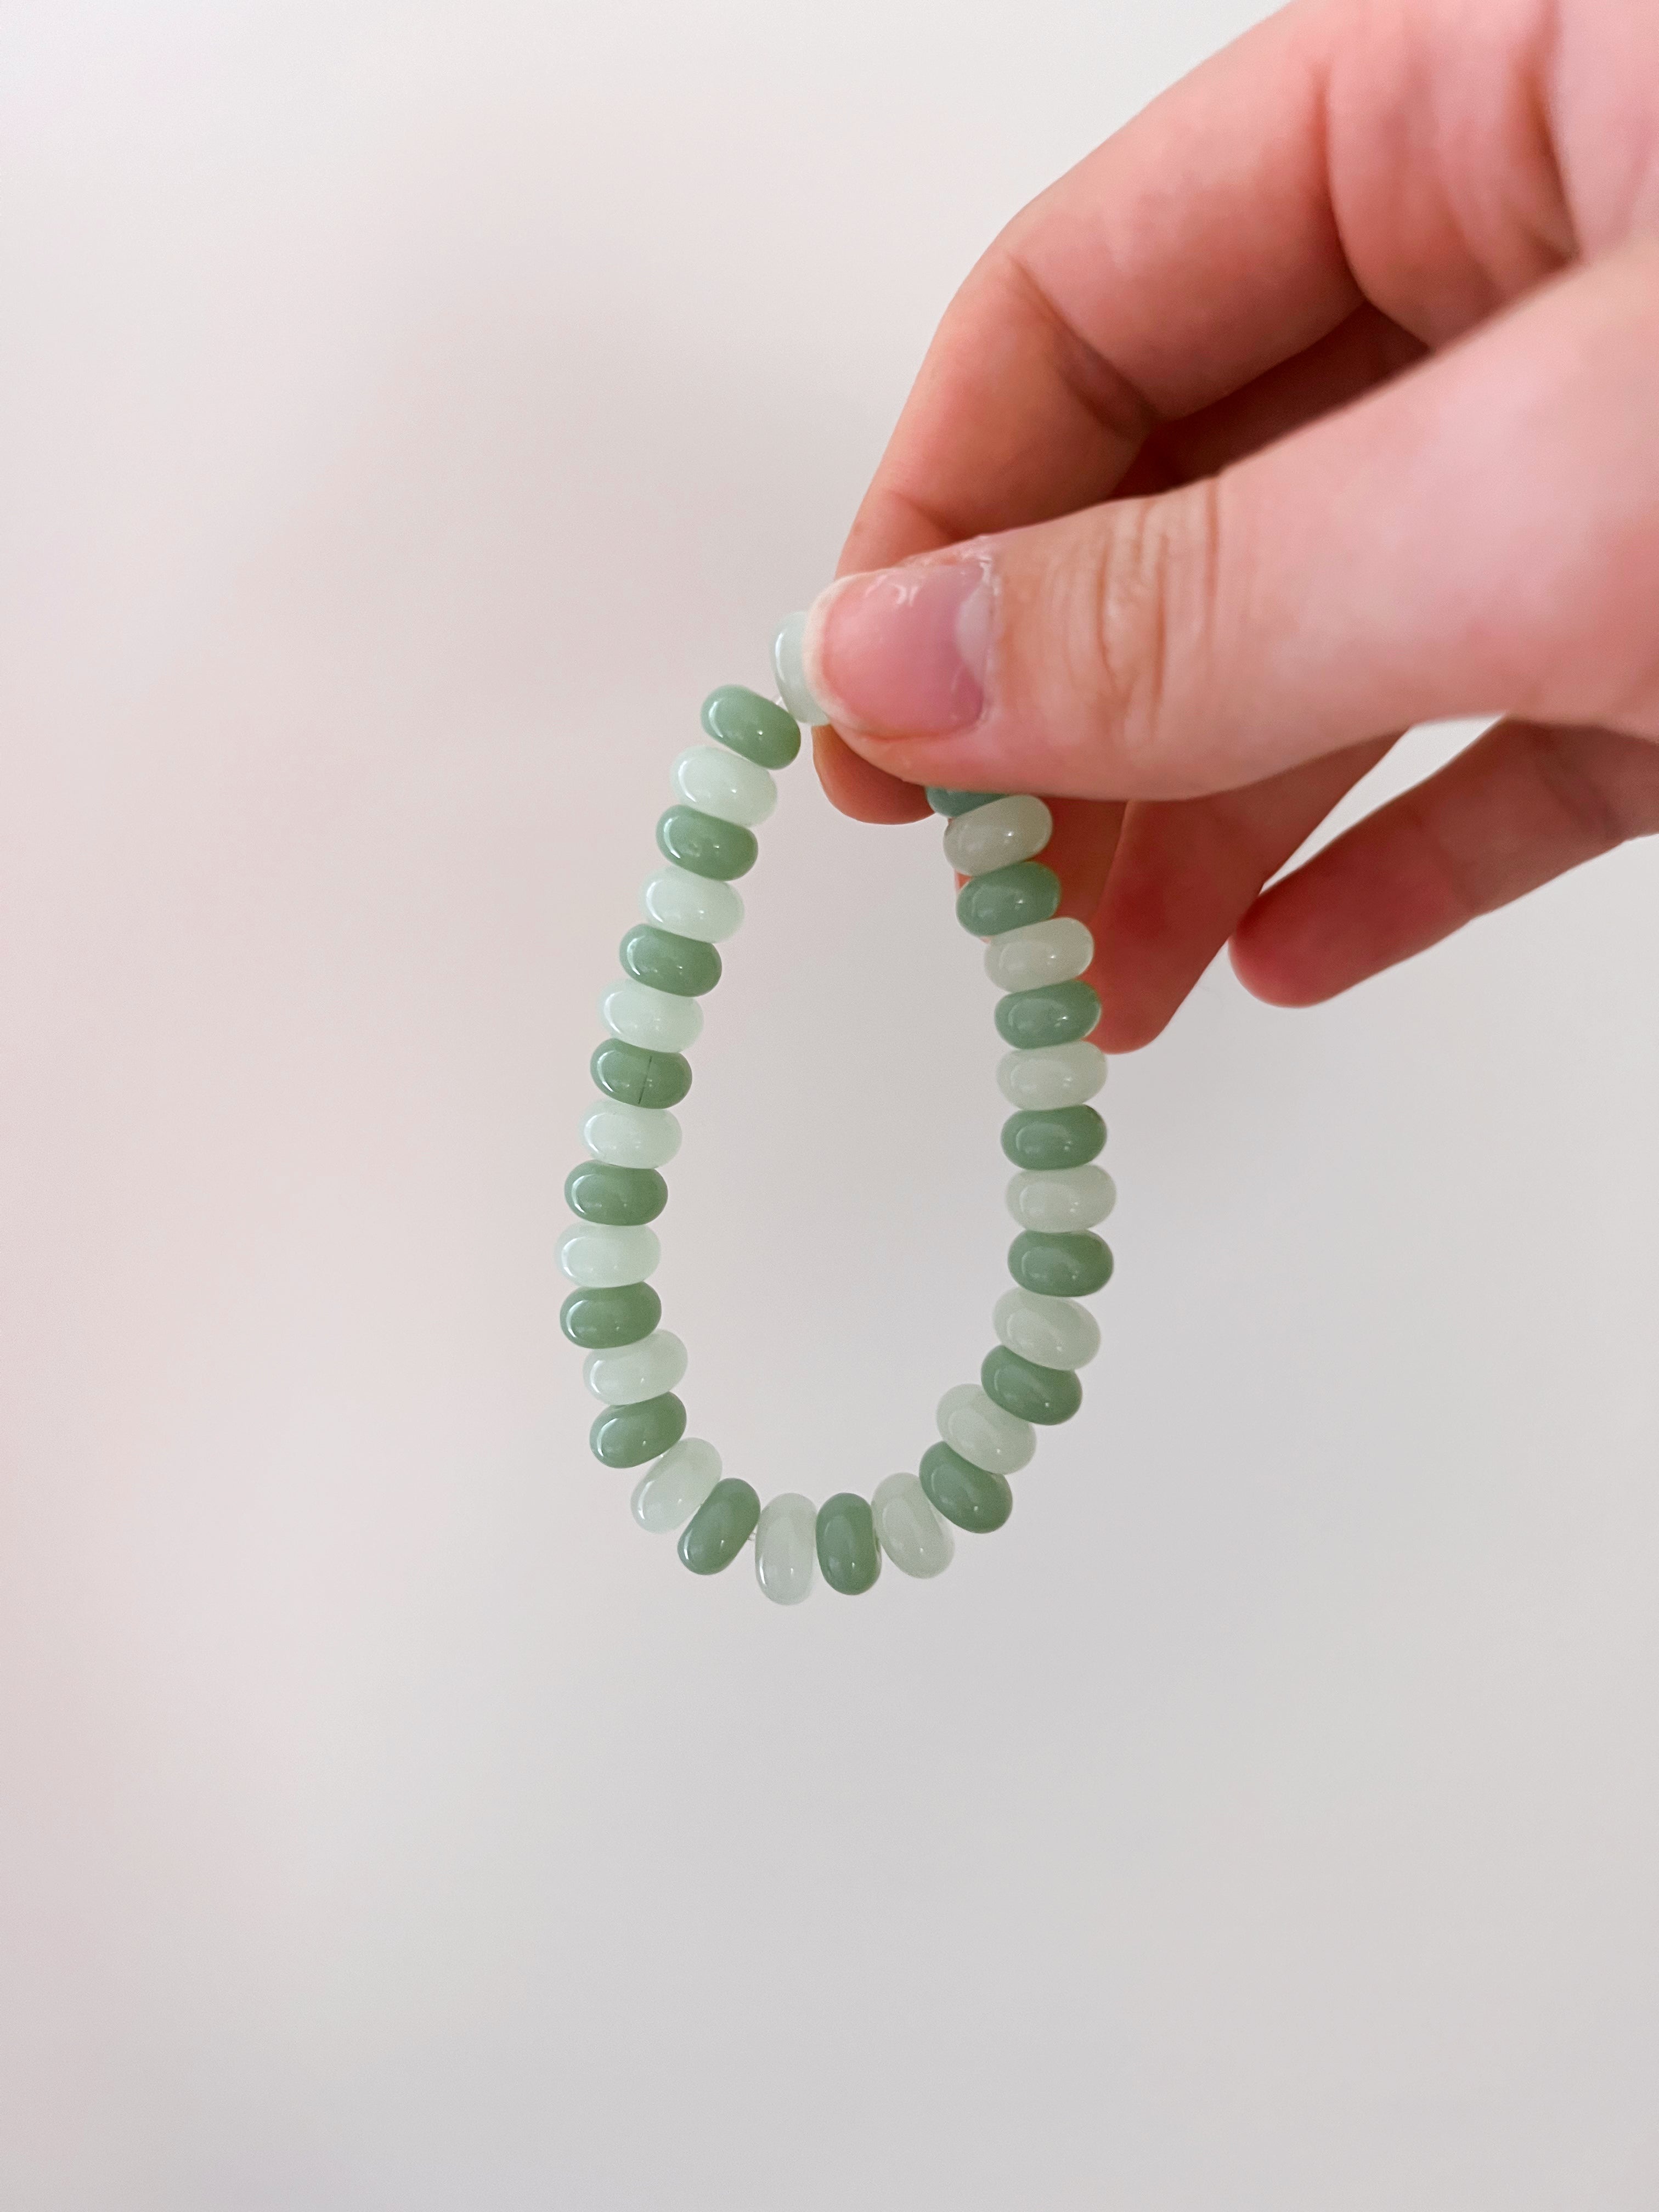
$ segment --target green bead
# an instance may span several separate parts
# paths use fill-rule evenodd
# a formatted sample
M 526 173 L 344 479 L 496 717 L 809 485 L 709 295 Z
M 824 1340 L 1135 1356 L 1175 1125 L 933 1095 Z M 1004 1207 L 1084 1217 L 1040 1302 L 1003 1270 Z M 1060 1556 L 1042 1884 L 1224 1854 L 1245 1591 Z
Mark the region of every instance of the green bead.
M 934 814 L 954 819 L 1008 794 L 959 791 L 939 787 L 926 787 L 925 796 Z
M 560 1314 L 560 1327 L 568 1340 L 585 1351 L 613 1349 L 638 1341 L 655 1331 L 661 1318 L 661 1302 L 648 1282 L 610 1288 L 580 1288 L 564 1300 Z
M 1015 1239 L 1008 1253 L 1008 1265 L 1014 1279 L 1023 1287 L 1039 1295 L 1075 1298 L 1091 1295 L 1105 1285 L 1113 1273 L 1113 1255 L 1104 1241 L 1090 1232 L 1046 1233 L 1029 1230 Z
M 986 1356 L 981 1372 L 981 1386 L 994 1402 L 1018 1418 L 1035 1425 L 1051 1425 L 1070 1419 L 1080 1408 L 1083 1388 L 1075 1372 L 1043 1367 L 1000 1345 Z
M 989 939 L 1015 928 L 1047 921 L 1056 913 L 1061 893 L 1060 881 L 1053 870 L 1039 862 L 1026 860 L 970 878 L 957 896 L 957 915 L 961 925 L 975 936 Z
M 719 982 L 722 970 L 720 956 L 714 945 L 679 935 L 649 924 L 639 924 L 626 934 L 620 945 L 621 963 L 628 975 L 643 983 L 674 995 L 696 997 L 711 989 Z
M 975 1467 L 941 1441 L 930 1448 L 922 1456 L 919 1470 L 921 1489 L 937 1510 L 953 1524 L 972 1534 L 990 1533 L 1004 1525 L 1012 1510 L 1012 1492 L 1005 1476 Z
M 627 1103 L 653 1109 L 672 1108 L 684 1098 L 691 1086 L 692 1070 L 681 1054 L 653 1051 L 611 1037 L 596 1048 L 590 1062 L 590 1072 L 598 1088 L 611 1097 Z
M 659 1456 L 678 1443 L 684 1432 L 688 1413 L 683 1401 L 672 1391 L 637 1403 L 606 1407 L 596 1419 L 590 1431 L 590 1447 L 595 1456 L 610 1468 L 633 1468 Z
M 1005 994 L 996 1006 L 994 1018 L 997 1030 L 1007 1043 L 1020 1048 L 1034 1049 L 1066 1042 L 1089 1036 L 1100 1019 L 1101 1002 L 1091 986 L 1078 980 Z
M 1064 1108 L 1024 1110 L 1012 1115 L 1003 1123 L 1001 1146 L 1009 1160 L 1020 1169 L 1030 1170 L 1061 1170 L 1083 1165 L 1094 1159 L 1106 1144 L 1106 1124 L 1092 1105 L 1079 1104 Z
M 690 872 L 708 878 L 728 880 L 744 875 L 754 865 L 758 854 L 758 842 L 750 829 L 725 821 L 687 805 L 667 810 L 657 823 L 657 846 L 670 860 Z
M 719 1480 L 681 1534 L 677 1549 L 681 1560 L 692 1572 L 705 1576 L 716 1573 L 730 1564 L 754 1533 L 760 1512 L 760 1499 L 752 1486 L 738 1479 L 728 1478 Z
M 590 1159 L 577 1165 L 565 1180 L 564 1196 L 572 1212 L 582 1219 L 607 1226 L 632 1226 L 649 1223 L 660 1214 L 667 1200 L 667 1185 L 655 1169 L 634 1169 Z
M 879 1576 L 881 1559 L 870 1503 L 857 1493 L 848 1492 L 832 1496 L 818 1510 L 816 1523 L 816 1546 L 819 1565 L 828 1585 L 843 1595 L 859 1595 L 871 1588 Z
M 742 685 L 723 685 L 709 694 L 701 710 L 702 725 L 709 737 L 769 770 L 786 767 L 794 761 L 800 749 L 800 733 L 796 723 L 782 707 Z

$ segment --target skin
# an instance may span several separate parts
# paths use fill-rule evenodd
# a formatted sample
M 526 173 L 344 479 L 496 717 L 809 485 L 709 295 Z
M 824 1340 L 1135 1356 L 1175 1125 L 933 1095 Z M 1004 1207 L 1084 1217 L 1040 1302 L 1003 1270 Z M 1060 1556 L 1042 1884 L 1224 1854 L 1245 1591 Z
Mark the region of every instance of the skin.
M 954 733 L 856 727 L 848 715 L 814 738 L 820 778 L 843 811 L 872 822 L 916 819 L 922 783 L 1058 793 L 1054 853 L 1073 912 L 1095 929 L 1103 1046 L 1123 1051 L 1156 1036 L 1224 944 L 1248 988 L 1281 1006 L 1323 1000 L 1659 822 L 1659 16 L 1652 0 L 1297 0 L 1178 84 L 1019 214 L 975 266 L 943 319 L 846 544 L 838 576 L 925 559 L 971 539 L 997 577 L 987 708 Z M 1411 723 L 1466 714 L 1503 717 L 1456 759 L 1286 874 L 1279 872 L 1332 808 Z M 821 630 L 825 674 L 857 649 L 830 605 Z

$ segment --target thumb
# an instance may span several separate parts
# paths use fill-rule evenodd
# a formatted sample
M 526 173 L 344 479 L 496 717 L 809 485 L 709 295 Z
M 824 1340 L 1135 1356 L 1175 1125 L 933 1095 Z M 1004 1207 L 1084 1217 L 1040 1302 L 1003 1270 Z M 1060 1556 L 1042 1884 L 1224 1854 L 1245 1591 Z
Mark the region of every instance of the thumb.
M 1659 240 L 1641 240 L 1553 283 L 1420 368 L 1206 480 L 1158 497 L 1123 500 L 836 582 L 811 609 L 803 641 L 803 670 L 827 717 L 863 757 L 914 783 L 1111 798 L 1181 796 L 1233 787 L 1393 728 L 1439 717 L 1512 712 L 1549 723 L 1603 723 L 1659 737 Z

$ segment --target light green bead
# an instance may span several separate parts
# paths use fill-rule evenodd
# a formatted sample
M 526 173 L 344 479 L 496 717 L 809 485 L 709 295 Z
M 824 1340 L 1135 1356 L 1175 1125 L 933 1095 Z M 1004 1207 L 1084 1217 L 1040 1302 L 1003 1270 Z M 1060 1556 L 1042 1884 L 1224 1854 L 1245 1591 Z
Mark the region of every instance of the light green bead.
M 1016 1285 L 1005 1291 L 994 1310 L 993 1322 L 1000 1340 L 1023 1358 L 1041 1367 L 1076 1370 L 1091 1362 L 1101 1348 L 1100 1325 L 1085 1306 L 1069 1299 L 1035 1293 Z
M 684 1431 L 687 1416 L 684 1402 L 672 1391 L 634 1404 L 610 1407 L 596 1418 L 590 1432 L 590 1446 L 595 1456 L 608 1467 L 630 1468 L 658 1457 L 679 1441 Z
M 953 819 L 988 805 L 994 804 L 1007 794 L 960 791 L 942 787 L 928 787 L 925 793 L 929 806 L 936 815 Z
M 1006 931 L 1047 921 L 1055 913 L 1061 894 L 1060 882 L 1054 872 L 1038 861 L 1024 861 L 972 878 L 957 893 L 956 915 L 963 927 L 979 938 L 991 938 Z
M 1087 1036 L 1100 1021 L 1101 1002 L 1091 987 L 1079 981 L 1071 981 L 1009 994 L 998 1001 L 994 1018 L 998 1031 L 1009 1044 L 1025 1049 L 1042 1048 Z
M 997 1071 L 998 1085 L 1011 1105 L 1023 1111 L 1048 1110 L 1088 1102 L 1102 1089 L 1109 1067 L 1105 1055 L 1085 1040 L 1034 1051 L 1012 1050 L 1003 1056 Z
M 869 1589 L 879 1577 L 881 1557 L 869 1501 L 851 1492 L 836 1494 L 820 1507 L 817 1516 L 816 1541 L 819 1567 L 828 1585 L 843 1595 L 859 1595 Z
M 560 1328 L 569 1340 L 586 1351 L 610 1349 L 635 1342 L 656 1330 L 662 1313 L 659 1297 L 649 1284 L 642 1282 L 616 1288 L 576 1290 L 565 1299 L 560 1313 Z
M 760 1499 L 752 1486 L 739 1479 L 725 1478 L 716 1483 L 683 1532 L 678 1546 L 678 1556 L 690 1571 L 703 1576 L 716 1573 L 729 1565 L 753 1534 L 760 1515 Z
M 654 1052 L 626 1042 L 619 1038 L 610 1038 L 596 1048 L 589 1064 L 595 1085 L 607 1096 L 620 1102 L 656 1110 L 672 1108 L 684 1097 L 691 1086 L 692 1073 L 689 1061 L 678 1052 Z
M 1007 1208 L 1022 1228 L 1049 1233 L 1064 1233 L 1091 1229 L 1109 1216 L 1115 1206 L 1116 1192 L 1112 1177 L 1095 1164 L 1082 1168 L 1065 1170 L 1023 1171 L 1011 1179 L 1006 1190 Z
M 754 865 L 758 854 L 758 842 L 751 830 L 703 812 L 688 805 L 667 810 L 657 823 L 656 838 L 659 848 L 670 860 L 691 872 L 710 879 L 730 880 L 744 875 Z
M 1027 1231 L 1015 1240 L 1008 1254 L 1009 1270 L 1020 1286 L 1042 1295 L 1065 1297 L 1079 1297 L 1094 1294 L 1109 1280 L 1114 1265 L 1110 1248 L 1100 1238 L 1088 1232 L 1051 1234 Z
M 1103 1148 L 1107 1136 L 1106 1125 L 1096 1109 L 1085 1103 L 1052 1109 L 1024 1110 L 1009 1116 L 1002 1127 L 1001 1145 L 1006 1156 L 1016 1167 L 1034 1171 L 1060 1170 L 1086 1164 Z
M 1004 1525 L 1011 1515 L 1013 1502 L 1011 1486 L 1005 1476 L 975 1467 L 943 1442 L 933 1444 L 922 1456 L 919 1472 L 921 1488 L 938 1512 L 957 1527 L 973 1534 L 990 1533 Z
M 637 925 L 625 935 L 619 948 L 622 965 L 627 974 L 639 982 L 675 996 L 696 997 L 710 990 L 720 981 L 723 965 L 718 949 L 710 943 L 675 934 L 648 923 Z
M 702 724 L 708 734 L 736 752 L 770 770 L 787 766 L 797 757 L 800 748 L 800 732 L 793 719 L 781 706 L 742 685 L 724 685 L 709 693 L 701 710 Z
M 1040 1425 L 1054 1425 L 1073 1418 L 1082 1401 L 1082 1387 L 1074 1371 L 1040 1367 L 1000 1344 L 987 1354 L 981 1369 L 981 1386 L 994 1402 L 1020 1419 Z
M 630 1226 L 647 1224 L 661 1214 L 667 1200 L 667 1185 L 655 1169 L 631 1169 L 589 1159 L 571 1170 L 564 1185 L 564 1197 L 572 1212 L 584 1220 L 608 1226 Z
M 1047 848 L 1053 832 L 1053 817 L 1042 800 L 1029 795 L 1011 795 L 950 821 L 943 838 L 943 855 L 953 872 L 972 878 L 1035 858 Z

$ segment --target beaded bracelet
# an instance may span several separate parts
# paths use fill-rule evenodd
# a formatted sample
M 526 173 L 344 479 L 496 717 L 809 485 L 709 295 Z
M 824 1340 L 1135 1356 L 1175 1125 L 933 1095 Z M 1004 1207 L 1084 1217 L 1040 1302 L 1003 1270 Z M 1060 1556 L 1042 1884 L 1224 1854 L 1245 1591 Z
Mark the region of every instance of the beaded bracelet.
M 1101 1290 L 1114 1269 L 1110 1249 L 1093 1231 L 1115 1203 L 1113 1180 L 1096 1162 L 1108 1133 L 1091 1101 L 1105 1082 L 1106 1059 L 1088 1039 L 1102 1009 L 1082 979 L 1094 954 L 1091 932 L 1079 921 L 1058 917 L 1060 878 L 1038 861 L 1053 830 L 1049 809 L 1036 797 L 928 789 L 928 803 L 946 822 L 944 857 L 965 880 L 956 899 L 958 920 L 987 945 L 987 975 L 1003 992 L 994 1018 L 1007 1051 L 997 1078 L 1014 1111 L 1003 1127 L 1002 1148 L 1016 1169 L 1006 1198 L 1019 1230 L 1007 1256 L 1013 1283 L 993 1311 L 998 1342 L 982 1363 L 980 1382 L 948 1389 L 937 1408 L 939 1438 L 921 1456 L 919 1472 L 888 1475 L 869 1498 L 845 1491 L 819 1506 L 793 1492 L 763 1503 L 749 1482 L 726 1476 L 714 1446 L 686 1434 L 686 1407 L 675 1391 L 688 1362 L 680 1338 L 659 1328 L 661 1302 L 648 1281 L 661 1255 L 652 1223 L 668 1199 L 660 1169 L 678 1152 L 682 1132 L 673 1111 L 693 1080 L 684 1053 L 702 1032 L 700 999 L 723 973 L 718 945 L 741 925 L 744 904 L 732 884 L 757 859 L 756 829 L 775 809 L 774 775 L 799 753 L 799 729 L 829 720 L 805 683 L 799 613 L 779 631 L 773 654 L 781 706 L 742 686 L 720 686 L 702 704 L 702 726 L 713 742 L 681 753 L 672 771 L 678 801 L 658 821 L 656 840 L 665 863 L 642 889 L 643 921 L 621 940 L 623 976 L 600 1001 L 608 1035 L 592 1055 L 591 1072 L 602 1096 L 581 1127 L 589 1156 L 569 1174 L 564 1191 L 576 1220 L 560 1240 L 559 1266 L 575 1285 L 560 1311 L 562 1333 L 587 1354 L 583 1379 L 604 1406 L 591 1431 L 592 1451 L 607 1467 L 646 1469 L 631 1498 L 635 1520 L 653 1534 L 681 1529 L 678 1556 L 696 1574 L 725 1569 L 753 1536 L 759 1587 L 777 1603 L 795 1604 L 811 1595 L 816 1565 L 832 1589 L 856 1595 L 875 1584 L 884 1554 L 907 1576 L 931 1578 L 951 1564 L 954 1527 L 977 1535 L 1002 1527 L 1013 1506 L 1009 1478 L 1031 1461 L 1037 1428 L 1068 1420 L 1082 1402 L 1078 1372 L 1100 1349 L 1098 1324 L 1078 1299 Z

